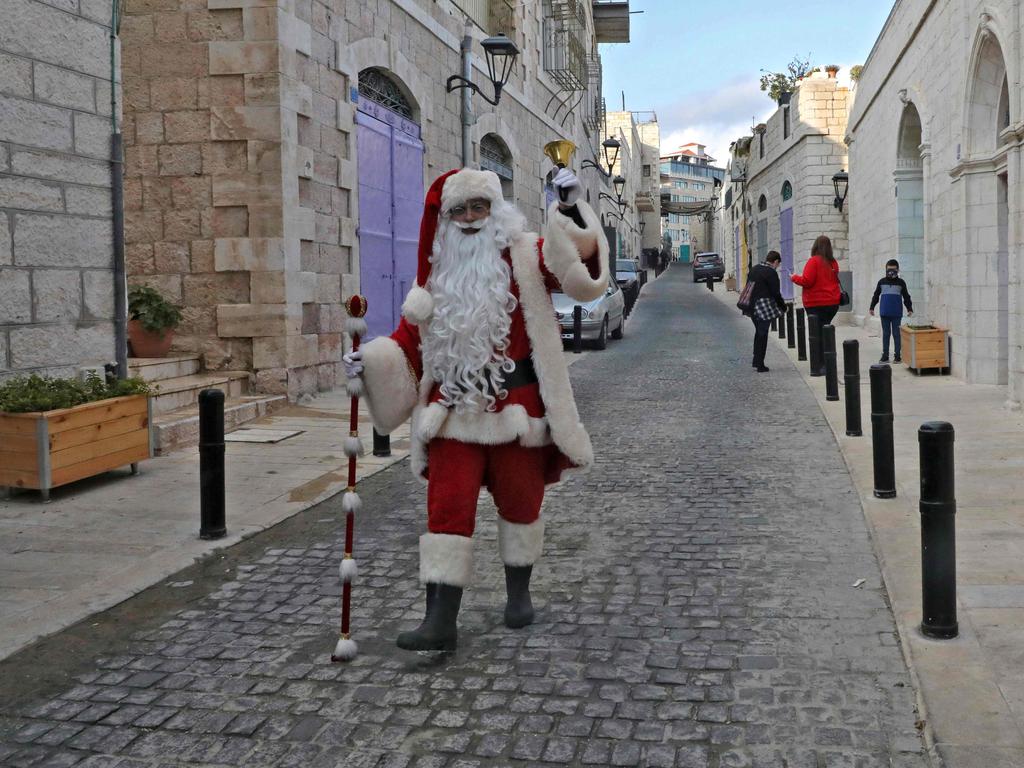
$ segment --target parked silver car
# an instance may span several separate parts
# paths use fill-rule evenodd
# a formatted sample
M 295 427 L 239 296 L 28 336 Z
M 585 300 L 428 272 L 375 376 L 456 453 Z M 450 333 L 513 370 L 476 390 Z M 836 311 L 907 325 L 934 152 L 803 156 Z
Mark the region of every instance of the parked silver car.
M 573 338 L 573 309 L 578 303 L 582 308 L 581 335 L 584 340 L 592 343 L 597 350 L 606 349 L 608 335 L 615 339 L 622 339 L 624 330 L 624 294 L 617 284 L 611 282 L 604 295 L 590 302 L 579 302 L 561 293 L 551 294 L 556 316 L 561 328 L 562 340 L 571 342 Z

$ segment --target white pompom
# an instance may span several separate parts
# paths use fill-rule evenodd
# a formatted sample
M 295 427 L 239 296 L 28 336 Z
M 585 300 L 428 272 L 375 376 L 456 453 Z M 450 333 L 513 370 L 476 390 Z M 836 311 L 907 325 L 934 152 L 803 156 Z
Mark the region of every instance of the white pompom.
M 358 437 L 349 436 L 344 439 L 343 451 L 347 457 L 358 457 L 364 455 L 364 448 L 362 442 Z
M 351 336 L 365 336 L 368 330 L 366 322 L 363 318 L 350 317 L 345 320 L 345 331 Z
M 364 393 L 363 381 L 361 377 L 347 378 L 346 387 L 347 394 L 351 397 L 362 397 Z
M 352 513 L 360 513 L 362 506 L 361 498 L 354 492 L 348 491 L 343 495 L 342 504 L 342 510 L 345 514 Z
M 357 576 L 357 570 L 358 572 L 356 561 L 352 558 L 343 558 L 340 563 L 339 570 L 340 579 L 342 583 L 352 583 Z
M 347 638 L 340 638 L 330 659 L 335 662 L 342 661 L 351 661 L 356 657 L 358 650 L 357 646 L 354 640 Z

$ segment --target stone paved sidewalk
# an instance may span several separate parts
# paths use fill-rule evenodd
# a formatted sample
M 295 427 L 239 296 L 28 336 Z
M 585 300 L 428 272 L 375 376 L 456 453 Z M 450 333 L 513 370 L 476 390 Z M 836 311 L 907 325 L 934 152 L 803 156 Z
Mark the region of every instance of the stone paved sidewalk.
M 503 590 L 492 506 L 481 504 L 477 541 L 477 582 L 464 598 L 460 650 L 450 658 L 408 654 L 393 646 L 395 635 L 420 617 L 423 599 L 417 578 L 416 540 L 423 525 L 423 490 L 403 463 L 377 474 L 362 486 L 367 507 L 358 521 L 356 551 L 360 564 L 352 625 L 362 653 L 348 666 L 327 662 L 337 634 L 340 510 L 332 499 L 180 576 L 197 581 L 189 596 L 161 587 L 0 663 L 0 763 L 13 766 L 248 766 L 470 768 L 543 765 L 708 768 L 925 768 L 929 763 L 915 726 L 914 695 L 854 487 L 820 409 L 794 369 L 760 377 L 749 368 L 749 337 L 726 308 L 702 296 L 675 268 L 647 288 L 622 341 L 578 361 L 571 370 L 583 418 L 592 432 L 598 459 L 594 470 L 551 491 L 545 508 L 549 535 L 534 581 L 539 622 L 521 631 L 507 630 L 501 622 Z

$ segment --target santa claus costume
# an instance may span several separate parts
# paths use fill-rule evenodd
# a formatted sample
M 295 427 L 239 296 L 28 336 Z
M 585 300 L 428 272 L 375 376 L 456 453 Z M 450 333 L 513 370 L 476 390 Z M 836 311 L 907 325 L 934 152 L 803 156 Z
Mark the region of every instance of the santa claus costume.
M 493 172 L 465 169 L 441 175 L 428 190 L 420 232 L 417 280 L 403 304 L 401 326 L 389 337 L 378 337 L 363 346 L 358 379 L 349 383 L 363 392 L 376 429 L 386 435 L 411 416 L 412 471 L 427 481 L 428 531 L 420 537 L 420 578 L 426 588 L 427 615 L 418 629 L 399 635 L 398 646 L 413 650 L 453 650 L 457 642 L 456 620 L 464 588 L 472 582 L 473 534 L 479 489 L 487 487 L 497 506 L 500 555 L 505 566 L 508 599 L 504 616 L 508 627 L 522 627 L 534 621 L 528 581 L 542 550 L 544 523 L 540 516 L 545 487 L 558 481 L 565 472 L 589 467 L 593 458 L 590 440 L 577 412 L 550 293 L 558 290 L 584 303 L 601 296 L 608 286 L 608 246 L 595 212 L 578 198 L 579 182 L 566 170 L 555 179 L 567 202 L 551 206 L 543 238 L 525 230 L 525 218 L 502 197 L 499 179 Z M 481 219 L 467 222 L 469 208 L 481 213 Z

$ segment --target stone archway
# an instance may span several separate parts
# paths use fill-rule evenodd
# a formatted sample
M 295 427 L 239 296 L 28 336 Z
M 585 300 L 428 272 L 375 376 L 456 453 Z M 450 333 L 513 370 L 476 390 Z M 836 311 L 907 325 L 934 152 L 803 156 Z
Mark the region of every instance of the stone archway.
M 922 318 L 927 317 L 927 296 L 925 288 L 925 230 L 924 163 L 921 147 L 923 139 L 921 117 L 914 102 L 908 101 L 904 107 L 898 130 L 897 154 L 894 180 L 896 189 L 897 233 L 897 258 L 900 264 L 901 274 L 914 301 L 917 314 Z M 873 265 L 878 273 L 890 255 L 879 254 L 880 263 Z
M 481 169 L 495 172 L 500 179 L 503 197 L 507 201 L 514 202 L 514 160 L 511 152 L 505 141 L 497 133 L 488 133 L 481 138 L 479 148 Z
M 968 247 L 964 255 L 968 290 L 966 334 L 969 347 L 967 357 L 968 379 L 980 383 L 1007 384 L 1009 380 L 1010 356 L 1010 313 L 1009 184 L 1004 130 L 1009 123 L 1010 101 L 1007 69 L 1002 47 L 995 33 L 986 26 L 980 32 L 975 48 L 967 94 L 965 137 L 965 159 L 969 167 L 964 175 L 966 204 L 966 231 Z

